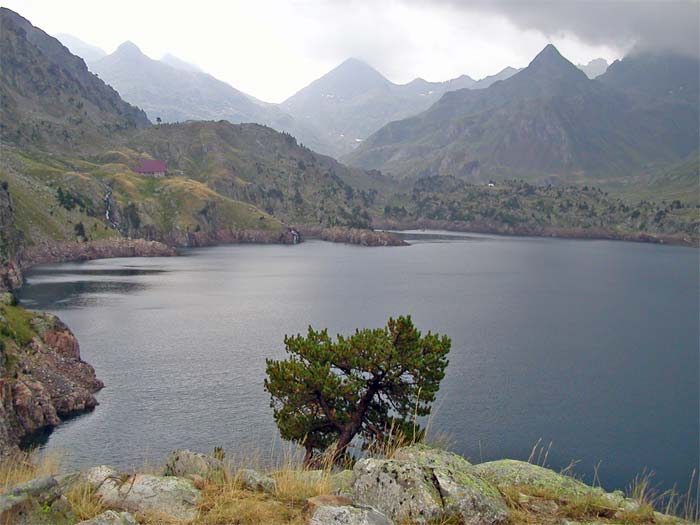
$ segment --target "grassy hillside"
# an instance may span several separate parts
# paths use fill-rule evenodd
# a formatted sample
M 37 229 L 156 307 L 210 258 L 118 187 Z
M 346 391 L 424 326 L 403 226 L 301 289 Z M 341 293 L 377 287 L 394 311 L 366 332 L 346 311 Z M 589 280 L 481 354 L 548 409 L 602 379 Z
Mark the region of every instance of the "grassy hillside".
M 121 162 L 102 163 L 89 160 L 51 156 L 35 152 L 30 153 L 3 147 L 3 164 L 0 170 L 0 181 L 6 182 L 14 202 L 17 226 L 23 233 L 29 245 L 44 241 L 95 240 L 123 235 L 161 239 L 180 232 L 212 232 L 224 228 L 255 229 L 275 231 L 284 228 L 280 221 L 251 205 L 218 194 L 203 183 L 182 177 L 155 179 L 141 176 L 132 172 L 128 165 L 138 160 L 126 154 L 119 154 Z
M 161 125 L 129 134 L 125 140 L 126 146 L 137 155 L 145 155 L 167 161 L 173 172 L 202 183 L 223 196 L 248 202 L 287 223 L 332 226 L 366 227 L 370 225 L 370 212 L 378 206 L 378 191 L 392 183 L 378 174 L 349 168 L 328 157 L 316 153 L 298 144 L 293 136 L 276 132 L 270 128 L 254 124 L 233 125 L 227 122 L 214 122 L 195 122 Z
M 600 185 L 611 193 L 631 202 L 638 202 L 644 200 L 659 202 L 679 200 L 690 205 L 700 205 L 700 157 L 697 151 L 684 160 L 656 173 L 631 178 L 627 180 L 611 180 L 603 181 Z

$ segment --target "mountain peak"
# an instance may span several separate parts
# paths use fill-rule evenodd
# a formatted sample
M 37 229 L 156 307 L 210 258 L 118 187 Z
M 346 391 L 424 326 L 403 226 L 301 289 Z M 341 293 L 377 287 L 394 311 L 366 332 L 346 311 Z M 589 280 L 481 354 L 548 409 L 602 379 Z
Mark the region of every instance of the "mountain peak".
M 116 53 L 124 55 L 126 54 L 131 55 L 144 55 L 140 49 L 137 45 L 130 41 L 126 41 L 119 45 L 119 46 L 115 52 Z
M 528 72 L 526 76 L 530 78 L 537 77 L 544 79 L 563 81 L 566 83 L 576 82 L 587 78 L 585 74 L 561 54 L 554 45 L 548 44 L 530 63 L 523 73 Z
M 535 57 L 531 62 L 530 65 L 531 66 L 539 64 L 554 64 L 559 63 L 563 61 L 568 62 L 560 53 L 554 45 L 550 43 L 541 50 Z
M 381 83 L 388 83 L 388 80 L 380 73 L 370 65 L 364 61 L 354 57 L 350 57 L 344 61 L 335 68 L 325 75 L 326 77 L 333 76 L 344 76 L 349 75 L 353 76 L 347 79 L 352 81 L 352 78 L 358 78 L 364 81 L 369 81 Z
M 363 94 L 370 90 L 391 85 L 390 81 L 370 65 L 359 59 L 352 57 L 347 59 L 330 71 L 288 99 L 288 102 L 293 102 L 301 97 L 322 97 L 327 100 L 336 99 L 346 99 Z

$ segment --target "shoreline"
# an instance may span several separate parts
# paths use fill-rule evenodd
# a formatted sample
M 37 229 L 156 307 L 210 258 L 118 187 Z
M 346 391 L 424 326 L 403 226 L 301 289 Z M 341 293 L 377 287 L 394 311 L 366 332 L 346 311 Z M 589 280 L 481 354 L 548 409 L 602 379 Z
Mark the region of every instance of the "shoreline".
M 323 240 L 329 242 L 353 244 L 366 247 L 385 246 L 404 246 L 408 244 L 392 233 L 348 228 L 338 228 L 290 227 L 280 231 L 221 229 L 214 232 L 185 232 L 169 235 L 157 240 L 119 237 L 83 242 L 74 241 L 54 242 L 43 242 L 23 249 L 18 257 L 0 267 L 0 292 L 18 290 L 24 283 L 24 274 L 33 267 L 39 265 L 127 257 L 164 257 L 179 256 L 177 249 L 242 244 L 300 244 L 305 238 Z
M 696 237 L 686 234 L 669 234 L 642 232 L 616 232 L 608 230 L 564 228 L 547 228 L 511 227 L 482 223 L 468 223 L 460 221 L 446 221 L 423 219 L 416 221 L 380 221 L 374 226 L 380 230 L 400 233 L 407 230 L 441 230 L 460 233 L 485 234 L 491 234 L 518 237 L 550 238 L 580 240 L 604 240 L 691 247 L 696 248 L 700 247 L 700 237 Z

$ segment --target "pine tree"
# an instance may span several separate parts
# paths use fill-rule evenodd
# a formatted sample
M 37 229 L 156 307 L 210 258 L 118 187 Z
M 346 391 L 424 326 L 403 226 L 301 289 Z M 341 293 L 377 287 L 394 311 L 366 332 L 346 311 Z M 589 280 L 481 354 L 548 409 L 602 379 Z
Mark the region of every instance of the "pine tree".
M 335 444 L 335 460 L 341 456 L 356 436 L 367 442 L 380 438 L 389 427 L 407 432 L 420 432 L 412 419 L 428 415 L 448 363 L 447 356 L 451 346 L 450 338 L 429 332 L 424 337 L 414 326 L 409 316 L 389 320 L 385 328 L 356 330 L 349 338 L 338 335 L 336 342 L 329 337 L 327 330 L 316 331 L 310 326 L 307 335 L 285 336 L 285 345 L 289 358 L 283 361 L 267 360 L 267 376 L 264 387 L 270 394 L 275 420 L 283 438 L 301 444 L 306 450 L 306 463 L 310 462 L 314 453 L 322 451 Z

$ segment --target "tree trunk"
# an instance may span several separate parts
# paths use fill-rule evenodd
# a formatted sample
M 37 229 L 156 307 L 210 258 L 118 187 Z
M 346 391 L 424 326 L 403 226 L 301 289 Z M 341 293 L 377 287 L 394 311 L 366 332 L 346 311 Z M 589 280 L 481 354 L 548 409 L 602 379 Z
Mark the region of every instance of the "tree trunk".
M 310 467 L 311 465 L 312 460 L 313 456 L 313 447 L 309 445 L 306 445 L 306 450 L 304 458 L 303 463 L 305 467 Z

